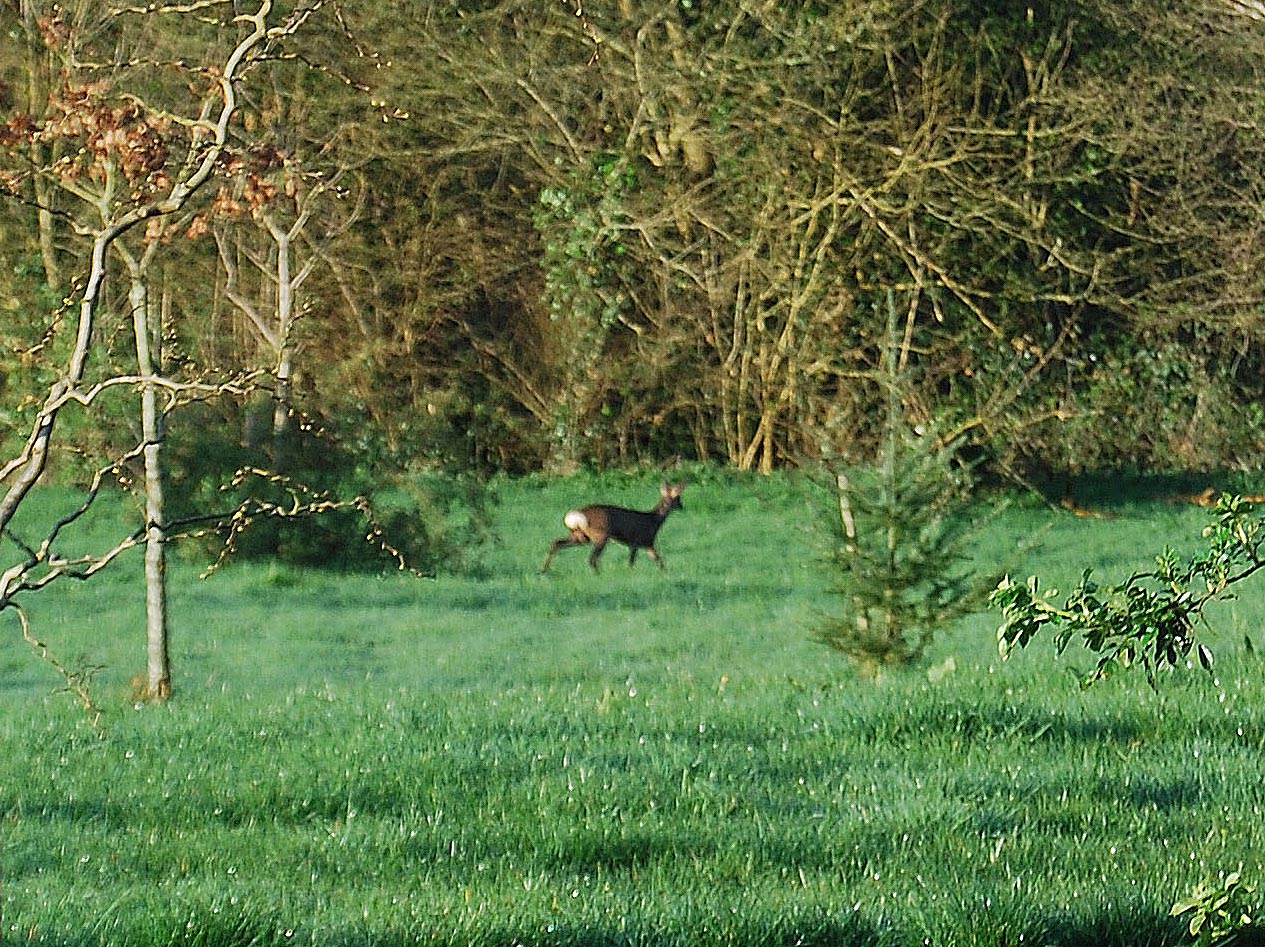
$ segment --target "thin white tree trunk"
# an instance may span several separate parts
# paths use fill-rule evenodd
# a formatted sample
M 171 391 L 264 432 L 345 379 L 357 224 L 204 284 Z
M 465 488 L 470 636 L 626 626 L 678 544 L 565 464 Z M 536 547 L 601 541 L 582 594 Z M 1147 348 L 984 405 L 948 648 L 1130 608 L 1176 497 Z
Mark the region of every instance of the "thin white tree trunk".
M 129 298 L 132 311 L 141 399 L 146 529 L 145 563 L 147 651 L 147 676 L 146 695 L 152 699 L 167 700 L 172 690 L 169 648 L 164 491 L 165 473 L 162 452 L 165 436 L 165 420 L 158 402 L 158 389 L 154 381 L 156 365 L 162 354 L 155 349 L 160 343 L 161 333 L 153 331 L 147 282 L 143 267 L 124 253 L 131 275 Z
M 291 234 L 270 226 L 277 248 L 277 358 L 272 429 L 274 465 L 279 471 L 286 468 L 286 438 L 291 411 L 292 393 L 293 352 L 290 339 L 294 305 L 295 281 L 291 274 Z

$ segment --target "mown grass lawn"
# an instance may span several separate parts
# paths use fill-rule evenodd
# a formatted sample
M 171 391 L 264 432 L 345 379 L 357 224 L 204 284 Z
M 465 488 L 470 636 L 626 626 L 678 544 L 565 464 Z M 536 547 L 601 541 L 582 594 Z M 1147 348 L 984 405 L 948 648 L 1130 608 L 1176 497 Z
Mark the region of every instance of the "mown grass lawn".
M 661 536 L 667 572 L 609 551 L 596 577 L 579 549 L 562 552 L 547 577 L 536 571 L 568 505 L 600 498 L 647 508 L 658 490 L 652 476 L 503 483 L 497 535 L 477 577 L 328 576 L 242 562 L 203 582 L 190 562 L 175 570 L 176 698 L 168 707 L 134 707 L 128 689 L 144 658 L 138 577 L 133 566 L 31 603 L 36 630 L 71 661 L 93 667 L 107 734 L 101 739 L 14 633 L 0 660 L 0 856 L 5 944 L 609 945 L 1181 944 L 1186 938 L 1168 907 L 1206 875 L 1238 869 L 1265 883 L 1263 668 L 1244 638 L 1262 645 L 1259 585 L 1216 615 L 1217 680 L 1196 672 L 1172 677 L 1157 694 L 1129 675 L 1080 691 L 1074 671 L 1089 659 L 1040 647 L 1000 664 L 989 614 L 943 631 L 926 666 L 873 683 L 858 681 L 833 654 L 808 639 L 814 615 L 827 606 L 803 494 L 788 481 L 700 474 Z M 1169 544 L 1197 543 L 1202 511 L 1160 502 L 1129 502 L 1110 521 L 1062 517 L 1016 568 L 1061 582 L 1089 566 L 1120 576 Z M 1053 515 L 1032 506 L 1008 510 L 990 526 L 980 556 L 1002 557 Z

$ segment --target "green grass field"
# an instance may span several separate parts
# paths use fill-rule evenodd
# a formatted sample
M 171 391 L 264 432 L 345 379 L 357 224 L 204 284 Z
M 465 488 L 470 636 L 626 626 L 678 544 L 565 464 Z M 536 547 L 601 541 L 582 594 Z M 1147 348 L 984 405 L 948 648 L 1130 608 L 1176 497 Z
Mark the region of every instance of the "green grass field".
M 176 698 L 169 706 L 133 706 L 130 679 L 143 670 L 143 625 L 138 563 L 30 601 L 35 630 L 72 663 L 93 667 L 107 735 L 101 739 L 11 627 L 0 661 L 0 865 L 4 944 L 91 945 L 575 945 L 1177 945 L 1189 940 L 1168 907 L 1206 875 L 1238 869 L 1265 886 L 1263 669 L 1244 636 L 1260 645 L 1264 607 L 1259 584 L 1216 614 L 1217 675 L 1175 674 L 1157 695 L 1127 674 L 1083 692 L 1075 681 L 1090 659 L 1037 646 L 1003 664 L 996 658 L 995 615 L 982 614 L 940 634 L 926 667 L 864 683 L 809 633 L 826 601 L 805 496 L 787 480 L 700 472 L 661 535 L 666 574 L 612 546 L 595 577 L 580 550 L 563 550 L 547 577 L 537 570 L 568 506 L 601 498 L 645 509 L 658 491 L 653 475 L 501 483 L 496 534 L 477 577 L 333 576 L 241 562 L 202 582 L 192 561 L 173 570 Z M 1020 502 L 990 525 L 980 556 L 1009 557 L 1019 540 L 1053 518 L 1054 526 L 1015 569 L 1064 582 L 1089 564 L 1110 579 L 1144 564 L 1165 545 L 1196 545 L 1204 511 L 1142 499 L 1117 506 L 1114 520 L 1075 519 Z

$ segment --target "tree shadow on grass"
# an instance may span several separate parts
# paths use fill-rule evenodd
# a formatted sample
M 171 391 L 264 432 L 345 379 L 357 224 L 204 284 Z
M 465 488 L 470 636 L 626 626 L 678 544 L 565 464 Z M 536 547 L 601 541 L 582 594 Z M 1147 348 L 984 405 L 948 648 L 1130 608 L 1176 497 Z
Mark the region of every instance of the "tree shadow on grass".
M 1231 471 L 1162 474 L 1097 471 L 1048 478 L 1035 484 L 1041 493 L 1055 502 L 1070 501 L 1074 506 L 1092 509 L 1116 509 L 1135 505 L 1162 502 L 1179 502 L 1198 496 L 1206 491 L 1238 493 L 1258 493 L 1262 487 L 1261 476 Z
M 550 946 L 571 947 L 690 947 L 695 944 L 727 943 L 740 944 L 744 947 L 890 947 L 906 942 L 904 937 L 896 937 L 893 932 L 883 932 L 862 918 L 849 917 L 846 921 L 822 919 L 792 926 L 784 922 L 750 919 L 737 923 L 722 923 L 719 928 L 701 920 L 697 929 L 681 927 L 670 930 L 625 928 L 609 930 L 561 925 L 549 932 L 547 941 Z M 532 942 L 532 938 L 511 932 L 492 937 L 488 942 L 489 947 L 512 947 Z
M 679 947 L 724 943 L 753 947 L 890 947 L 921 941 L 883 929 L 856 915 L 842 920 L 823 917 L 795 923 L 758 917 L 713 919 L 705 917 L 667 927 L 639 926 L 636 921 L 611 927 L 555 922 L 523 929 L 492 923 L 481 929 L 446 930 L 415 925 L 405 931 L 387 921 L 381 926 L 357 921 L 342 930 L 306 931 L 285 929 L 260 917 L 249 920 L 197 916 L 183 919 L 170 930 L 179 932 L 170 939 L 153 939 L 154 925 L 146 923 L 144 931 L 115 930 L 119 943 L 164 947 L 168 944 L 195 944 L 201 947 L 289 947 L 297 942 L 318 943 L 325 947 L 413 947 L 421 942 L 436 947 Z M 49 947 L 96 947 L 103 942 L 99 931 L 62 936 L 46 931 L 39 941 Z
M 1012 919 L 994 918 L 991 923 L 966 923 L 960 931 L 943 925 L 935 932 L 918 931 L 898 918 L 875 919 L 860 911 L 843 915 L 820 912 L 792 920 L 758 915 L 713 917 L 703 914 L 675 919 L 668 925 L 649 924 L 633 918 L 616 926 L 567 923 L 564 919 L 524 929 L 491 921 L 483 928 L 451 930 L 414 923 L 405 930 L 384 917 L 381 924 L 357 920 L 338 930 L 306 931 L 285 930 L 263 914 L 229 918 L 207 914 L 180 917 L 178 940 L 151 940 L 155 928 L 152 922 L 139 925 L 144 931 L 115 930 L 120 942 L 142 945 L 176 943 L 215 947 L 279 947 L 300 941 L 321 943 L 322 947 L 409 947 L 420 942 L 442 947 L 520 947 L 538 945 L 553 947 L 690 947 L 707 944 L 732 944 L 744 947 L 898 947 L 923 943 L 952 944 L 962 947 L 1013 947 L 1034 942 L 1051 947 L 1175 947 L 1190 941 L 1182 920 L 1159 915 L 1137 905 L 1093 913 L 1051 914 L 1025 925 Z M 100 930 L 62 936 L 45 930 L 40 942 L 53 947 L 95 947 L 102 942 Z M 1234 942 L 1237 947 L 1265 947 L 1265 931 L 1246 930 Z
M 1051 947 L 1175 947 L 1189 942 L 1189 936 L 1183 921 L 1166 915 L 1158 915 L 1140 906 L 1073 915 L 1060 913 L 1048 916 L 1022 943 L 1038 943 Z

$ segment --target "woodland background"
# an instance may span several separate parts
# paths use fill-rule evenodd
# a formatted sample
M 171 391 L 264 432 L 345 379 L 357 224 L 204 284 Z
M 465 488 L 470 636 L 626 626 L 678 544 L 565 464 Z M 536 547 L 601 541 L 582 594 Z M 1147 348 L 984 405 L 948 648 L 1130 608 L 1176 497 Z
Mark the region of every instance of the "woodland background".
M 201 399 L 167 419 L 175 483 L 197 483 L 246 448 L 299 465 L 304 432 L 324 435 L 315 456 L 344 455 L 375 477 L 422 469 L 513 473 L 696 460 L 764 471 L 825 455 L 863 463 L 881 441 L 886 294 L 899 301 L 903 412 L 911 427 L 968 437 L 999 471 L 1026 477 L 1109 469 L 1256 469 L 1265 433 L 1261 339 L 1265 329 L 1265 21 L 1255 4 L 1222 0 L 1044 2 L 640 0 L 425 0 L 387 4 L 307 4 L 302 29 L 245 75 L 226 154 L 197 204 L 137 242 L 162 330 L 153 339 L 164 377 L 204 380 L 255 371 L 247 396 Z M 130 184 L 161 172 L 173 103 L 199 89 L 198 54 L 231 27 L 235 6 L 213 2 L 121 8 L 98 2 L 5 0 L 0 63 L 6 197 L 0 206 L 0 433 L 20 445 L 74 325 L 63 317 L 87 263 L 76 180 L 93 180 L 91 112 L 124 143 Z M 137 364 L 121 260 L 111 255 L 91 375 Z M 75 433 L 53 470 L 74 471 L 75 457 L 135 444 L 133 409 L 104 401 L 62 423 Z

